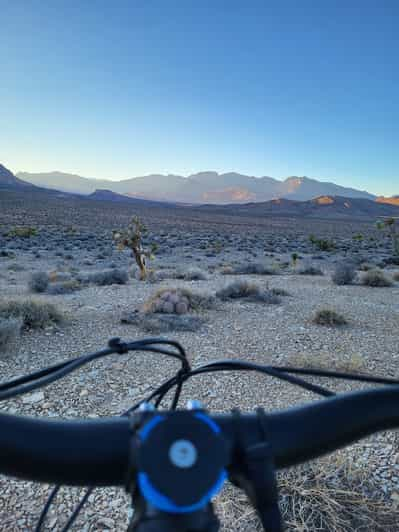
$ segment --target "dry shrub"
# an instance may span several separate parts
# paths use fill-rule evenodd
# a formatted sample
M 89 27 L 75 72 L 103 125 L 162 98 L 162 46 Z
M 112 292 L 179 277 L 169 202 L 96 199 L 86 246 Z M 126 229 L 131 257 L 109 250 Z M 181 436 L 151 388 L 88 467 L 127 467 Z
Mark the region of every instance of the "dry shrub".
M 331 309 L 322 309 L 317 311 L 312 321 L 317 325 L 330 326 L 340 326 L 345 325 L 348 323 L 346 318 L 342 315 Z
M 387 277 L 381 270 L 376 269 L 367 271 L 362 277 L 361 280 L 362 285 L 372 287 L 389 287 L 393 285 L 392 280 Z
M 42 271 L 38 271 L 31 274 L 28 285 L 30 290 L 35 293 L 42 293 L 46 291 L 48 287 L 49 283 L 49 276 L 46 272 Z
M 45 301 L 30 299 L 25 300 L 11 300 L 0 303 L 0 318 L 7 319 L 16 319 L 21 320 L 23 327 L 33 329 L 42 328 L 62 321 L 64 317 L 62 313 L 51 303 Z
M 157 272 L 157 280 L 162 280 L 173 279 L 189 281 L 203 281 L 208 280 L 207 274 L 202 270 L 198 268 L 193 268 L 173 270 L 169 270 L 167 269 L 163 271 Z
M 270 290 L 271 293 L 277 296 L 286 297 L 288 297 L 292 295 L 286 290 L 282 288 L 275 287 L 271 287 Z
M 207 274 L 203 271 L 201 269 L 192 267 L 186 270 L 181 271 L 177 272 L 176 279 L 180 279 L 188 281 L 204 281 L 208 279 L 208 278 Z
M 234 269 L 232 265 L 223 265 L 220 269 L 220 273 L 223 275 L 233 275 L 234 273 Z
M 279 273 L 277 268 L 269 265 L 257 262 L 249 263 L 240 264 L 233 268 L 231 274 L 236 275 L 274 275 Z
M 128 279 L 128 274 L 125 270 L 114 268 L 112 269 L 94 272 L 87 276 L 87 281 L 94 284 L 98 286 L 106 286 L 115 284 L 122 285 L 127 283 Z
M 246 301 L 263 303 L 268 304 L 279 304 L 281 301 L 280 297 L 273 291 L 267 287 L 262 289 L 261 287 L 254 283 L 244 280 L 241 280 L 230 283 L 223 288 L 216 292 L 216 296 L 223 301 L 240 299 L 244 299 Z
M 376 266 L 377 265 L 366 262 L 364 262 L 360 264 L 359 269 L 361 271 L 366 272 L 370 270 L 375 268 Z
M 54 271 L 49 272 L 48 277 L 49 275 L 49 281 L 52 282 L 56 282 L 58 279 L 58 271 L 54 270 Z
M 341 263 L 336 264 L 332 277 L 333 283 L 340 286 L 343 285 L 349 285 L 353 283 L 356 277 L 356 272 L 355 265 L 351 262 L 346 261 Z
M 50 283 L 57 282 L 61 282 L 70 281 L 72 278 L 71 274 L 67 272 L 54 270 L 48 273 Z
M 28 226 L 17 226 L 13 228 L 8 232 L 8 236 L 14 238 L 14 237 L 23 238 L 29 238 L 35 236 L 37 236 L 38 232 L 37 228 Z
M 296 468 L 279 473 L 278 477 L 280 505 L 286 532 L 396 532 L 399 519 L 399 508 L 383 498 L 382 493 L 372 479 L 369 468 L 374 466 L 366 462 L 356 469 L 353 465 L 358 463 L 346 451 L 340 451 L 331 455 Z M 224 524 L 222 528 L 223 532 L 260 532 L 262 528 L 257 517 L 256 512 L 248 502 L 244 493 L 228 484 L 219 498 L 217 504 L 220 517 Z
M 0 352 L 3 353 L 9 351 L 14 347 L 20 335 L 22 324 L 22 320 L 17 318 L 13 318 L 3 319 L 0 318 Z
M 258 295 L 260 292 L 260 288 L 257 284 L 244 280 L 240 280 L 229 284 L 223 288 L 219 290 L 216 294 L 217 297 L 223 300 L 243 298 L 246 298 Z
M 81 283 L 76 279 L 70 279 L 70 280 L 51 283 L 48 288 L 47 292 L 51 295 L 63 295 L 72 293 L 82 288 Z
M 323 276 L 324 272 L 319 268 L 318 267 L 311 264 L 305 264 L 298 272 L 299 275 L 319 276 Z
M 12 272 L 16 272 L 25 271 L 26 267 L 21 264 L 17 263 L 12 263 L 7 266 L 7 270 L 8 270 Z

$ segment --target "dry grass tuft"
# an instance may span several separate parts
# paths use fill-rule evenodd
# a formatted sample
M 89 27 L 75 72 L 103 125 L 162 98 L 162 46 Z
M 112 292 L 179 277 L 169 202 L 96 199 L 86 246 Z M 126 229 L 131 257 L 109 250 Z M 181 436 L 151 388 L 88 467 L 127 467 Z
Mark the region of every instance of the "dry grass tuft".
M 297 468 L 279 473 L 279 495 L 280 507 L 287 532 L 395 532 L 399 519 L 399 510 L 392 503 L 385 500 L 371 479 L 370 468 L 375 466 L 367 464 L 355 469 L 353 460 L 344 450 Z M 217 504 L 220 517 L 224 523 L 222 530 L 226 532 L 260 532 L 262 529 L 254 509 L 250 506 L 244 493 L 229 485 L 220 496 Z
M 357 353 L 339 353 L 335 352 L 318 352 L 317 354 L 311 353 L 298 353 L 290 357 L 289 362 L 290 366 L 295 367 L 300 367 L 312 369 L 321 369 L 352 372 L 361 372 L 367 370 L 367 366 L 363 357 Z

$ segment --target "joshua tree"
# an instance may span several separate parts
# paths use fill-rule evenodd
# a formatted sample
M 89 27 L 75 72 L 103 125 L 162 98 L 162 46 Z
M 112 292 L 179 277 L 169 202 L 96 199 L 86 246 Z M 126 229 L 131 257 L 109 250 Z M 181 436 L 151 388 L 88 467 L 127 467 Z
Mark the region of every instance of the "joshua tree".
M 399 217 L 388 217 L 381 220 L 377 221 L 377 228 L 381 230 L 387 230 L 391 238 L 393 251 L 394 255 L 399 255 L 399 234 L 397 230 Z
M 138 216 L 134 216 L 128 226 L 126 230 L 117 230 L 113 231 L 113 239 L 116 243 L 119 250 L 128 248 L 132 251 L 132 255 L 134 258 L 139 269 L 140 275 L 140 280 L 146 280 L 148 272 L 145 260 L 154 258 L 154 254 L 156 250 L 156 246 L 154 243 L 149 250 L 143 247 L 142 238 L 148 232 L 146 227 L 142 221 L 140 220 Z

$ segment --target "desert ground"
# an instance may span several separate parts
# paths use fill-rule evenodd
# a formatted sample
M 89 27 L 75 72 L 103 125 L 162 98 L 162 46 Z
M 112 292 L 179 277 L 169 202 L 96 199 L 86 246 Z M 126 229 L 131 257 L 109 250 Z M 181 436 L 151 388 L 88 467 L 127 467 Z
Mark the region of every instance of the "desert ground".
M 51 317 L 39 327 L 21 321 L 14 337 L 0 345 L 1 381 L 104 347 L 111 336 L 129 340 L 158 335 L 176 339 L 185 347 L 192 366 L 216 359 L 241 359 L 265 364 L 319 367 L 397 377 L 399 366 L 399 262 L 392 254 L 390 238 L 371 222 L 281 219 L 206 213 L 198 209 L 141 206 L 37 196 L 2 191 L 0 201 L 0 324 L 16 317 L 6 315 L 9 301 L 51 303 L 62 316 Z M 399 472 L 398 435 L 394 431 L 373 436 L 320 460 L 279 474 L 282 510 L 288 531 L 399 531 Z M 0 411 L 40 417 L 80 418 L 117 415 L 151 391 L 176 370 L 176 362 L 154 355 L 136 353 L 100 360 L 43 389 L 0 404 Z M 235 407 L 249 413 L 259 406 L 271 411 L 318 399 L 310 393 L 257 374 L 232 373 L 193 378 L 185 387 L 181 403 L 198 398 L 210 412 L 226 412 Z M 51 487 L 11 479 L 0 477 L 0 531 L 32 531 Z M 80 531 L 123 530 L 128 518 L 129 499 L 122 489 L 95 489 L 73 528 Z M 112 239 L 112 229 L 125 228 L 134 213 L 149 227 L 143 244 L 158 244 L 154 259 L 147 263 L 152 272 L 147 281 L 137 280 L 137 270 L 129 250 L 118 251 Z M 225 531 L 260 531 L 254 512 L 242 494 L 227 485 L 215 503 Z M 61 531 L 83 491 L 75 488 L 62 488 L 46 520 L 45 530 Z M 173 315 L 169 322 L 162 321 L 163 312 L 142 313 L 142 309 L 157 308 L 161 293 L 188 294 L 187 313 Z M 315 321 L 318 311 L 331 310 L 347 323 L 326 325 Z M 338 392 L 365 386 L 313 378 L 316 382 Z M 355 274 L 346 285 L 333 281 L 341 265 L 350 264 Z M 206 304 L 191 307 L 190 294 L 197 294 Z M 33 227 L 32 235 L 21 235 L 20 227 Z M 195 318 L 187 326 L 186 317 Z

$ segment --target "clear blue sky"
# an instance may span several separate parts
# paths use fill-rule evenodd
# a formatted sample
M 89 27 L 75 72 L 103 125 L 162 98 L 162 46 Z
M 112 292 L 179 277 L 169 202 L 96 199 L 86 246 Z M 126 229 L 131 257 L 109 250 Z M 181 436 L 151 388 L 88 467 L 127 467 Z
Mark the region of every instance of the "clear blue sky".
M 236 171 L 257 176 L 268 175 L 280 178 L 292 175 L 304 175 L 385 194 L 399 194 L 399 0 L 363 0 L 241 0 L 127 0 L 0 0 L 0 160 L 14 171 L 47 171 L 55 169 L 93 177 L 124 178 L 156 172 L 186 174 L 201 170 Z

